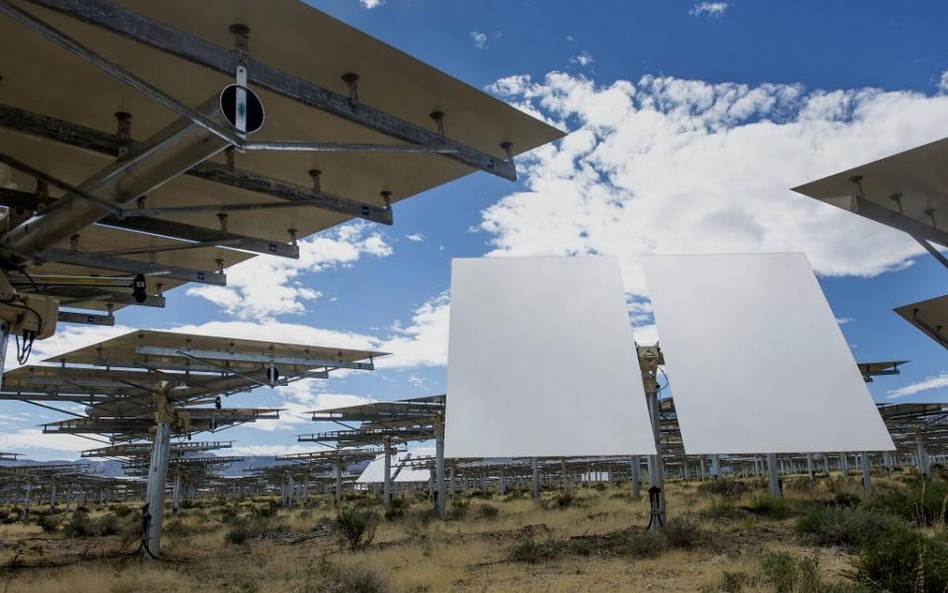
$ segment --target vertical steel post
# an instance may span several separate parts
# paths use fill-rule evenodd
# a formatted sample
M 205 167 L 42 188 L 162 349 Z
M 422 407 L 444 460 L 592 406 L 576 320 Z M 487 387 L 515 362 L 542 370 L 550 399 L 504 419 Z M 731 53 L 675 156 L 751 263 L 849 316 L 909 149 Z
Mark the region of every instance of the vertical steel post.
M 664 488 L 664 468 L 662 456 L 660 404 L 658 397 L 658 387 L 657 378 L 658 366 L 664 363 L 659 346 L 638 346 L 637 351 L 640 363 L 644 391 L 646 396 L 651 421 L 656 452 L 655 456 L 649 456 L 650 464 L 650 472 L 649 476 L 650 490 L 657 488 L 658 505 L 661 521 L 650 521 L 650 529 L 656 531 L 661 530 L 666 521 L 667 512 Z
M 929 466 L 927 449 L 920 430 L 916 427 L 915 436 L 917 453 L 916 462 L 917 468 L 922 479 L 927 481 L 929 478 Z
M 53 514 L 55 513 L 57 498 L 57 484 L 55 481 L 51 481 L 50 488 L 50 493 L 49 514 Z
M 531 461 L 532 465 L 532 497 L 535 502 L 539 500 L 540 485 L 539 480 L 539 473 L 538 458 L 534 456 Z
M 158 557 L 160 552 L 165 487 L 169 461 L 171 425 L 165 416 L 164 404 L 160 403 L 158 415 L 159 419 L 156 423 L 149 468 L 146 496 L 147 513 L 150 517 L 144 534 L 145 548 L 145 558 Z M 166 400 L 162 395 L 157 398 L 167 404 Z
M 873 489 L 871 479 L 871 461 L 869 452 L 862 452 L 861 457 L 864 489 L 867 495 L 872 496 L 873 494 Z
M 383 508 L 387 511 L 391 509 L 391 461 L 392 451 L 390 439 L 386 438 L 383 445 L 384 449 L 383 493 Z
M 840 464 L 840 468 L 841 472 L 844 477 L 849 477 L 850 473 L 848 454 L 842 451 L 839 456 Z
M 633 495 L 636 499 L 640 497 L 641 493 L 641 463 L 640 456 L 636 455 L 631 457 L 631 472 Z
M 341 505 L 342 501 L 343 488 L 342 473 L 344 465 L 342 459 L 337 459 L 335 467 L 335 502 L 336 506 Z
M 815 481 L 814 464 L 814 459 L 812 453 L 806 453 L 806 462 L 809 482 L 812 483 Z
M 568 492 L 569 488 L 568 476 L 567 471 L 567 464 L 565 459 L 561 459 L 561 467 L 562 487 L 563 493 Z
M 26 487 L 24 507 L 22 517 L 22 519 L 24 522 L 28 520 L 30 511 L 31 495 L 32 489 L 32 483 L 27 481 Z
M 437 431 L 436 438 L 436 479 L 437 483 L 436 498 L 436 509 L 439 517 L 443 520 L 446 518 L 446 495 L 445 472 L 444 447 L 444 429 L 443 422 L 438 420 L 436 427 Z
M 885 469 L 887 473 L 891 473 L 893 466 L 891 452 L 887 451 L 883 451 L 883 461 Z
M 715 480 L 722 480 L 720 463 L 720 459 L 718 454 L 712 454 L 711 458 L 712 464 L 712 473 Z
M 180 504 L 181 484 L 181 475 L 180 470 L 177 466 L 173 472 L 174 477 L 172 503 L 172 515 L 175 516 L 178 514 Z
M 769 487 L 771 496 L 775 498 L 782 498 L 782 492 L 779 477 L 777 461 L 777 455 L 774 453 L 767 453 L 767 461 L 769 476 Z

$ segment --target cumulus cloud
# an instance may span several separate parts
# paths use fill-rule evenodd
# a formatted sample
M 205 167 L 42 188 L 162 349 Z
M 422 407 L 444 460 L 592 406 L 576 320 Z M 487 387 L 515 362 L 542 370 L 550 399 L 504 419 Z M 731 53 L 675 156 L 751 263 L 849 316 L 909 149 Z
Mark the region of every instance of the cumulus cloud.
M 354 222 L 300 241 L 300 258 L 295 260 L 271 257 L 257 257 L 235 265 L 227 270 L 227 286 L 200 286 L 189 288 L 186 294 L 203 298 L 214 303 L 230 314 L 242 318 L 270 318 L 281 315 L 305 313 L 305 303 L 320 298 L 322 294 L 298 281 L 301 275 L 339 267 L 351 266 L 364 256 L 386 257 L 393 252 L 382 235 L 366 222 Z
M 696 17 L 715 18 L 723 17 L 729 5 L 727 2 L 699 2 L 689 12 L 689 14 Z
M 413 242 L 423 242 L 425 239 L 424 235 L 420 234 L 421 233 L 418 233 L 414 234 L 410 234 L 405 236 L 406 239 Z
M 797 85 L 764 84 L 755 86 L 727 83 L 717 84 L 653 76 L 601 86 L 586 78 L 553 72 L 540 82 L 523 75 L 502 79 L 489 90 L 571 131 L 561 142 L 538 149 L 520 161 L 526 187 L 483 211 L 480 228 L 491 234 L 492 255 L 619 255 L 626 289 L 634 298 L 647 296 L 637 256 L 652 253 L 720 253 L 805 252 L 819 274 L 869 276 L 907 267 L 922 248 L 902 233 L 788 190 L 796 185 L 942 137 L 945 131 L 931 124 L 948 118 L 948 97 L 865 89 L 842 91 L 809 91 Z
M 474 44 L 474 47 L 478 49 L 488 49 L 488 38 L 487 34 L 479 31 L 471 31 L 470 34 Z
M 922 381 L 905 386 L 888 392 L 886 396 L 893 399 L 915 395 L 924 391 L 928 391 L 948 386 L 948 373 L 939 374 L 941 375 L 929 377 Z
M 93 448 L 101 445 L 87 439 L 67 434 L 44 434 L 40 427 L 31 427 L 10 432 L 0 433 L 0 450 L 12 452 L 23 453 L 25 457 L 39 457 L 34 452 L 38 450 L 43 451 L 54 451 L 67 458 L 77 457 L 82 450 Z
M 595 63 L 595 60 L 591 54 L 587 51 L 583 51 L 578 54 L 570 57 L 569 62 L 570 64 L 585 67 Z
M 938 80 L 937 87 L 939 94 L 948 94 L 948 69 L 947 71 L 942 72 Z
M 385 0 L 359 0 L 359 2 L 363 8 L 371 10 L 380 6 L 384 4 Z

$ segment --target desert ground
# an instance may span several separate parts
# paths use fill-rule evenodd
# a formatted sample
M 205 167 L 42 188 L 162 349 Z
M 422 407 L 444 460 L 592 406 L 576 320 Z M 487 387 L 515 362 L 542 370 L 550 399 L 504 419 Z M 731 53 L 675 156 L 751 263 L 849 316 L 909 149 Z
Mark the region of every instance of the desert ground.
M 436 518 L 425 490 L 401 491 L 387 515 L 371 492 L 349 493 L 341 510 L 325 495 L 313 497 L 308 508 L 282 509 L 274 498 L 241 499 L 201 498 L 166 520 L 162 561 L 144 559 L 139 547 L 140 521 L 137 503 L 82 506 L 50 515 L 44 507 L 35 505 L 27 523 L 21 520 L 22 510 L 8 505 L 0 511 L 0 592 L 4 593 L 259 592 L 374 592 L 507 591 L 530 592 L 565 591 L 831 592 L 879 591 L 948 592 L 948 482 L 939 467 L 926 484 L 910 469 L 874 476 L 875 496 L 863 495 L 861 478 L 834 475 L 809 483 L 806 476 L 784 478 L 784 499 L 769 498 L 764 481 L 734 479 L 668 484 L 668 520 L 664 534 L 645 533 L 649 512 L 648 497 L 633 499 L 629 483 L 597 483 L 543 492 L 540 504 L 531 500 L 528 489 L 509 488 L 506 494 L 469 490 L 457 493 L 444 522 Z

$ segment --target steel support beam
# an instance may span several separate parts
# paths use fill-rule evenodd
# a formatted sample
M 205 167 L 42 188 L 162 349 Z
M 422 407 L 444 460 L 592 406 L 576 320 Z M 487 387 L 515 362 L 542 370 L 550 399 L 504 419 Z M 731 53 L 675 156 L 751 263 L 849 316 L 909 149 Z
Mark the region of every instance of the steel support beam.
M 774 453 L 769 453 L 766 455 L 768 470 L 770 495 L 775 498 L 782 498 L 782 490 L 780 482 L 777 459 L 777 455 Z
M 48 8 L 110 31 L 148 46 L 230 76 L 235 72 L 238 65 L 246 65 L 248 82 L 312 107 L 411 144 L 456 149 L 458 152 L 446 153 L 444 157 L 509 180 L 516 180 L 516 172 L 513 162 L 484 152 L 446 138 L 436 131 L 427 129 L 314 84 L 222 47 L 168 25 L 100 0 L 29 0 L 34 4 Z M 498 141 L 498 146 L 507 139 L 501 137 Z
M 157 421 L 155 427 L 155 432 L 149 466 L 146 499 L 146 511 L 150 517 L 143 535 L 145 544 L 144 548 L 145 558 L 157 558 L 160 554 L 165 486 L 167 478 L 170 448 L 170 438 L 171 430 L 170 423 L 166 421 Z
M 66 249 L 48 248 L 38 252 L 37 257 L 42 261 L 56 262 L 84 267 L 106 269 L 132 274 L 143 274 L 147 276 L 160 276 L 184 282 L 192 282 L 222 286 L 226 285 L 226 274 L 177 267 L 143 261 L 118 258 L 85 253 L 74 253 Z
M 374 363 L 356 362 L 348 362 L 336 360 L 318 358 L 257 355 L 242 353 L 233 353 L 222 351 L 200 350 L 187 350 L 148 346 L 137 346 L 135 354 L 162 356 L 177 356 L 186 355 L 193 358 L 236 362 L 259 363 L 269 363 L 285 365 L 297 365 L 307 367 L 330 367 L 363 370 L 374 370 Z
M 537 456 L 531 459 L 532 477 L 532 497 L 535 502 L 539 502 L 540 492 L 540 482 L 538 460 Z
M 866 494 L 872 497 L 873 493 L 873 488 L 871 480 L 871 461 L 869 452 L 861 452 L 861 461 L 863 477 L 863 483 Z
M 631 474 L 633 495 L 637 500 L 641 495 L 641 460 L 639 455 L 633 455 L 630 462 L 631 468 Z
M 302 202 L 324 210 L 387 225 L 393 224 L 393 214 L 390 208 L 378 206 L 283 181 L 205 160 L 184 173 L 211 182 L 282 199 L 292 202 Z M 0 127 L 111 156 L 118 156 L 120 149 L 127 146 L 132 150 L 136 149 L 141 143 L 124 141 L 117 136 L 91 128 L 9 106 L 0 104 Z M 102 223 L 123 228 L 132 228 L 142 223 L 110 217 Z M 17 207 L 28 208 L 37 203 L 34 198 L 29 202 L 21 202 Z M 252 246 L 254 241 L 267 241 L 263 239 L 244 238 Z M 178 231 L 183 228 L 191 225 L 182 225 Z M 169 221 L 158 221 L 178 225 Z M 240 247 L 252 251 L 250 247 Z M 180 234 L 173 235 L 188 238 Z
M 806 453 L 806 462 L 809 482 L 813 483 L 815 481 L 814 464 L 814 459 L 812 453 Z
M 436 439 L 436 464 L 435 471 L 437 484 L 436 497 L 436 509 L 440 519 L 446 519 L 446 493 L 445 474 L 444 445 L 443 426 L 438 432 Z

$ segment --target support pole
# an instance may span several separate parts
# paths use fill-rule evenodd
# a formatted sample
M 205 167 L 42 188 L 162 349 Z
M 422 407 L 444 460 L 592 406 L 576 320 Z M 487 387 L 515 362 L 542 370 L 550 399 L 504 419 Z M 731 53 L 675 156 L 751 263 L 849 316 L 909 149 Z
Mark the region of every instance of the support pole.
M 916 428 L 915 436 L 917 452 L 917 456 L 916 460 L 917 468 L 922 479 L 926 481 L 929 479 L 929 466 L 927 449 L 920 430 Z
M 873 489 L 871 479 L 871 465 L 870 454 L 867 452 L 862 452 L 861 456 L 863 479 L 864 488 L 867 495 L 872 496 L 873 494 Z
M 343 484 L 342 479 L 343 461 L 340 459 L 336 461 L 335 472 L 335 502 L 336 506 L 340 506 L 342 502 Z
M 849 477 L 850 473 L 849 461 L 847 453 L 844 452 L 840 454 L 839 458 L 840 462 L 840 469 L 843 477 Z
M 435 502 L 438 515 L 443 521 L 446 517 L 446 495 L 445 472 L 444 447 L 444 436 L 443 423 L 439 419 L 436 428 L 437 432 L 436 437 L 436 479 L 437 483 L 436 498 Z
M 383 483 L 383 508 L 387 511 L 391 509 L 391 460 L 392 452 L 391 443 L 389 439 L 384 440 L 384 460 Z
M 539 480 L 539 473 L 538 458 L 534 456 L 531 461 L 532 465 L 532 497 L 535 502 L 539 500 L 540 485 Z
M 561 467 L 562 487 L 563 493 L 568 492 L 569 488 L 569 484 L 567 470 L 567 464 L 565 459 L 561 459 Z
M 636 455 L 631 457 L 631 471 L 633 494 L 634 498 L 638 499 L 641 495 L 641 463 L 640 456 Z
M 720 465 L 720 459 L 718 454 L 712 454 L 711 458 L 712 464 L 712 473 L 715 480 L 722 480 Z
M 287 485 L 286 508 L 291 510 L 294 508 L 296 488 L 295 481 L 294 477 L 292 473 L 287 473 Z M 337 498 L 337 505 L 338 503 L 338 496 Z
M 181 482 L 181 475 L 180 470 L 176 466 L 174 473 L 174 478 L 172 502 L 172 515 L 177 516 L 180 506 Z
M 806 453 L 806 459 L 807 469 L 809 482 L 811 483 L 815 482 L 814 463 L 813 453 Z
M 643 384 L 651 419 L 656 455 L 650 455 L 649 492 L 653 507 L 657 512 L 657 517 L 654 513 L 649 523 L 649 531 L 662 531 L 666 521 L 667 513 L 664 489 L 664 471 L 661 442 L 660 404 L 658 397 L 658 385 L 656 376 L 658 371 L 658 366 L 664 362 L 659 347 L 655 346 L 638 346 L 637 351 L 640 363 Z
M 769 476 L 769 486 L 771 496 L 775 498 L 782 498 L 782 491 L 779 478 L 777 459 L 777 455 L 774 453 L 767 453 L 767 461 Z
M 887 451 L 883 451 L 883 461 L 886 472 L 890 474 L 893 469 L 893 462 L 891 452 Z
M 50 491 L 49 514 L 54 514 L 56 509 L 57 495 L 57 485 L 55 481 L 52 481 L 50 485 Z
M 31 496 L 32 490 L 32 483 L 27 481 L 24 505 L 22 519 L 24 522 L 28 520 L 30 511 Z
M 146 512 L 150 517 L 143 535 L 145 558 L 158 558 L 160 551 L 165 487 L 167 476 L 170 447 L 170 422 L 164 418 L 156 422 L 152 449 L 150 461 L 146 497 Z M 160 419 L 165 412 L 161 411 L 159 415 Z M 163 410 L 163 405 L 159 405 L 159 410 Z M 163 396 L 158 398 L 167 402 Z

